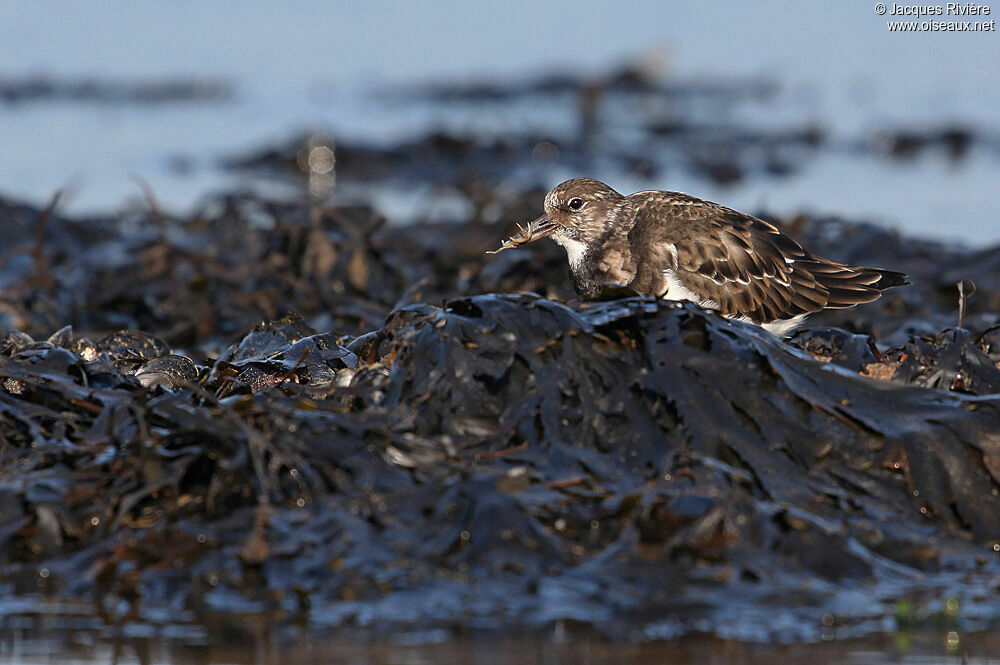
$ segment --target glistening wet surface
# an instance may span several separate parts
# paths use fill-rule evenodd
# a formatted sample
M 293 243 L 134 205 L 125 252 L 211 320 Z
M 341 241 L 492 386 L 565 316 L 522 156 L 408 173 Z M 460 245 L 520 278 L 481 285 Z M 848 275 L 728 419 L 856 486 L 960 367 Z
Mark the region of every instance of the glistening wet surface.
M 27 665 L 86 665 L 108 663 L 119 665 L 278 665 L 286 662 L 307 665 L 333 664 L 372 665 L 609 665 L 623 662 L 638 665 L 888 665 L 994 665 L 1000 661 L 1000 644 L 994 634 L 965 634 L 949 631 L 883 634 L 864 638 L 791 645 L 746 643 L 703 637 L 640 643 L 607 642 L 557 629 L 545 636 L 468 638 L 435 642 L 435 634 L 416 633 L 385 638 L 362 639 L 357 636 L 335 636 L 297 631 L 275 631 L 249 620 L 236 641 L 207 643 L 194 640 L 151 638 L 145 636 L 95 637 L 79 632 L 57 631 L 58 637 L 46 638 L 26 628 L 0 628 L 0 660 Z M 225 636 L 236 638 L 235 630 Z
M 560 248 L 541 244 L 484 258 L 508 229 L 504 222 L 469 224 L 460 235 L 449 224 L 390 226 L 368 207 L 287 203 L 231 194 L 191 217 L 77 219 L 17 206 L 3 207 L 14 248 L 3 267 L 5 336 L 0 349 L 0 509 L 6 617 L 93 598 L 82 620 L 98 628 L 153 633 L 211 626 L 208 617 L 224 615 L 234 624 L 265 611 L 275 626 L 356 627 L 383 637 L 412 631 L 456 638 L 484 627 L 533 631 L 565 621 L 612 641 L 645 641 L 708 633 L 728 640 L 785 643 L 951 624 L 960 635 L 994 628 L 997 620 L 1000 410 L 994 251 L 974 252 L 899 237 L 867 226 L 797 218 L 794 232 L 818 253 L 906 270 L 913 282 L 864 307 L 836 312 L 796 337 L 788 343 L 691 305 L 651 300 L 614 288 L 595 301 L 572 299 Z M 958 330 L 954 275 L 976 276 L 979 287 Z M 540 191 L 512 195 L 511 211 L 535 208 Z

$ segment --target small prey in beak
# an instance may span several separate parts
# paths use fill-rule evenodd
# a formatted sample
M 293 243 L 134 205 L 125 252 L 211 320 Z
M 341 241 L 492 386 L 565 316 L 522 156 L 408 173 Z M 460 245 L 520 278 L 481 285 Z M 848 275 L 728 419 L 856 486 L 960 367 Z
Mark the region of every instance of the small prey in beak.
M 519 232 L 506 240 L 502 244 L 498 249 L 486 252 L 489 254 L 495 254 L 507 249 L 513 249 L 521 246 L 552 235 L 559 226 L 546 215 L 543 215 L 524 226 L 518 224 Z

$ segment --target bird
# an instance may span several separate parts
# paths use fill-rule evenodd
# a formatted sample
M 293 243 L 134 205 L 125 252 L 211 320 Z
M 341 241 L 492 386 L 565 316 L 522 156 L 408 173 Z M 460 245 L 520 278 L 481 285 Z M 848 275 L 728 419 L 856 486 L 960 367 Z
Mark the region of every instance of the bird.
M 601 181 L 583 177 L 567 180 L 549 191 L 544 200 L 544 213 L 507 240 L 491 254 L 549 237 L 566 250 L 573 289 L 582 297 L 595 297 L 607 283 L 626 286 L 642 295 L 677 301 L 691 301 L 726 318 L 754 324 L 781 338 L 802 325 L 808 315 L 827 309 L 847 308 L 877 300 L 885 289 L 909 284 L 904 273 L 878 268 L 855 266 L 816 256 L 770 223 L 722 205 L 679 192 L 647 190 L 625 196 Z

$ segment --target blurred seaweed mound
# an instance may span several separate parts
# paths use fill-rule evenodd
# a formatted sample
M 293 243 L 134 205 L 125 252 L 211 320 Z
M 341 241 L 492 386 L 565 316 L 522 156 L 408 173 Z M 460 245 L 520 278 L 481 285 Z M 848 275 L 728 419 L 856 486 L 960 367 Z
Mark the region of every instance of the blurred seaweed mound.
M 320 625 L 537 628 L 568 619 L 631 639 L 653 639 L 695 630 L 751 639 L 815 637 L 835 623 L 863 630 L 881 628 L 903 598 L 930 614 L 941 600 L 961 595 L 967 621 L 996 621 L 1000 519 L 1000 417 L 999 250 L 970 253 L 836 220 L 796 219 L 784 225 L 820 254 L 907 271 L 915 283 L 863 308 L 818 317 L 789 344 L 696 307 L 614 294 L 593 303 L 572 299 L 561 249 L 545 243 L 488 259 L 482 254 L 509 230 L 506 223 L 388 225 L 367 207 L 292 205 L 245 195 L 226 195 L 186 220 L 150 213 L 80 221 L 14 204 L 0 203 L 0 222 L 9 239 L 0 270 L 0 589 L 38 608 L 52 598 L 87 600 L 104 622 L 198 622 L 203 615 L 268 611 Z M 498 219 L 527 219 L 540 204 L 540 189 L 512 195 Z M 955 282 L 963 278 L 979 284 L 957 329 Z

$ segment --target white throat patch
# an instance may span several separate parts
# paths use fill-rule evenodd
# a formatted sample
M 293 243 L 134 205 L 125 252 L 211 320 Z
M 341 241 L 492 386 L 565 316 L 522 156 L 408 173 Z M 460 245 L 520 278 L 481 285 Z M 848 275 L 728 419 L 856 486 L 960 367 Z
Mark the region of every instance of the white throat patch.
M 566 250 L 567 255 L 570 266 L 574 269 L 578 268 L 584 260 L 587 248 L 585 243 L 565 237 L 553 236 L 554 240 Z

